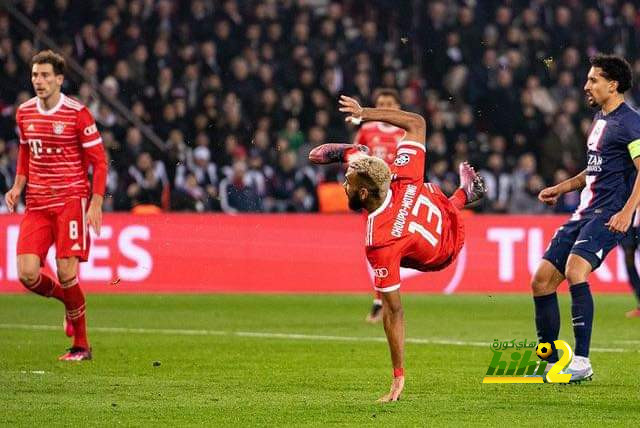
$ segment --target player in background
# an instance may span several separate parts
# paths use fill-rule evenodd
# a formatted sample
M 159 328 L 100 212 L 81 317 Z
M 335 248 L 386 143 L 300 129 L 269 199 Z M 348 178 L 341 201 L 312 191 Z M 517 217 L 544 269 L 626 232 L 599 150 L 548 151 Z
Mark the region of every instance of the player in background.
M 634 219 L 632 225 L 620 244 L 624 251 L 625 257 L 625 264 L 628 276 L 628 279 L 635 296 L 637 304 L 636 308 L 629 311 L 625 314 L 627 318 L 633 318 L 640 317 L 640 278 L 635 263 L 635 255 L 638 248 L 638 241 L 640 238 L 638 235 L 640 222 L 640 210 L 636 209 Z
M 632 76 L 631 66 L 621 57 L 608 55 L 598 55 L 590 59 L 591 65 L 584 88 L 589 105 L 601 108 L 595 115 L 587 142 L 588 166 L 583 172 L 559 184 L 542 190 L 539 194 L 540 201 L 553 206 L 561 194 L 582 188 L 580 204 L 568 222 L 557 230 L 534 275 L 531 282 L 535 307 L 535 321 L 539 341 L 552 343 L 559 338 L 560 318 L 556 290 L 565 277 L 569 283 L 572 302 L 571 312 L 575 339 L 575 357 L 564 373 L 572 374 L 571 382 L 591 379 L 593 372 L 589 357 L 594 308 L 593 300 L 588 283 L 588 275 L 598 268 L 610 250 L 616 246 L 630 226 L 634 212 L 640 201 L 640 180 L 637 171 L 640 167 L 640 116 L 624 102 L 624 92 L 631 88 Z M 558 360 L 555 349 L 550 361 Z
M 21 222 L 17 247 L 17 259 L 19 279 L 23 285 L 34 293 L 61 301 L 65 307 L 64 330 L 73 339 L 72 347 L 58 359 L 68 361 L 88 360 L 92 358 L 86 330 L 85 309 L 85 297 L 77 282 L 78 263 L 88 260 L 90 242 L 87 223 L 99 234 L 102 221 L 102 204 L 106 185 L 107 165 L 101 137 L 89 109 L 60 92 L 64 80 L 65 62 L 63 57 L 49 50 L 40 52 L 32 58 L 31 79 L 36 96 L 19 106 L 16 113 L 17 128 L 20 142 L 15 183 L 5 196 L 6 204 L 12 212 L 26 186 L 26 212 Z M 49 247 L 54 244 L 56 249 L 57 280 L 41 272 Z M 92 166 L 93 182 L 90 188 L 88 177 L 88 166 Z
M 392 165 L 395 157 L 396 149 L 397 144 L 401 141 L 405 134 L 405 130 L 399 127 L 380 121 L 373 121 L 362 124 L 355 137 L 354 143 L 367 147 L 370 154 L 383 160 L 390 166 Z M 385 108 L 399 110 L 401 106 L 399 94 L 395 89 L 387 88 L 382 88 L 374 91 L 372 99 L 376 108 Z M 374 300 L 370 311 L 366 318 L 366 322 L 375 323 L 382 321 L 382 299 L 380 291 L 374 291 Z
M 385 402 L 398 400 L 404 387 L 404 319 L 399 290 L 400 286 L 400 266 L 423 271 L 434 271 L 442 269 L 454 261 L 464 242 L 464 226 L 459 211 L 464 205 L 480 199 L 485 191 L 483 181 L 467 163 L 460 164 L 461 187 L 448 199 L 436 185 L 424 182 L 426 123 L 420 115 L 395 109 L 363 108 L 352 98 L 341 96 L 340 101 L 340 111 L 348 114 L 346 120 L 354 122 L 367 121 L 384 121 L 407 131 L 404 139 L 398 144 L 395 159 L 391 168 L 383 161 L 360 152 L 358 145 L 338 144 L 325 144 L 314 149 L 309 155 L 310 161 L 320 164 L 341 161 L 349 163 L 344 185 L 350 209 L 367 213 L 367 227 L 365 237 L 366 256 L 375 274 L 375 290 L 382 292 L 383 308 L 383 324 L 390 350 L 393 372 L 393 379 L 390 391 L 378 401 Z

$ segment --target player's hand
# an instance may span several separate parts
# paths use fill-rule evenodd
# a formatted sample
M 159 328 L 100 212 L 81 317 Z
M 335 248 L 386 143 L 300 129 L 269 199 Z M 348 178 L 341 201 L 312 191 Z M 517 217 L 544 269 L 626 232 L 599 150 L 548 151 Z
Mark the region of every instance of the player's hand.
M 21 190 L 15 187 L 12 187 L 5 195 L 5 201 L 7 206 L 9 210 L 9 212 L 14 212 L 16 204 L 17 204 L 20 198 Z
M 548 205 L 555 205 L 557 201 L 561 194 L 557 186 L 551 186 L 541 190 L 537 198 L 542 202 Z
M 346 122 L 350 122 L 358 125 L 361 121 L 364 110 L 360 105 L 357 100 L 347 96 L 341 94 L 339 101 L 340 106 L 338 110 L 344 113 L 348 113 L 348 115 L 345 119 Z
M 615 232 L 625 233 L 630 227 L 633 215 L 633 212 L 627 212 L 624 209 L 613 215 L 605 225 L 610 231 Z
M 379 399 L 377 401 L 381 403 L 385 403 L 394 401 L 398 401 L 403 390 L 404 386 L 404 375 L 399 377 L 394 377 L 390 390 L 390 392 Z
M 95 233 L 99 236 L 101 228 L 102 220 L 102 196 L 94 195 L 91 200 L 87 214 L 87 219 L 89 224 L 93 229 Z

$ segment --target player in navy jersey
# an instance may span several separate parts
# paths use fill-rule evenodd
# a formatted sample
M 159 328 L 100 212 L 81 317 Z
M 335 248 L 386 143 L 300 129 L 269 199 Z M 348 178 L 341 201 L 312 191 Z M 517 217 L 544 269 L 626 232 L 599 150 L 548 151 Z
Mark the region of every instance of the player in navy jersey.
M 572 319 L 575 338 L 575 357 L 565 372 L 572 375 L 571 382 L 591 379 L 593 372 L 589 358 L 589 353 L 594 309 L 593 301 L 587 280 L 590 273 L 598 267 L 609 251 L 617 245 L 630 227 L 635 209 L 640 201 L 640 181 L 636 172 L 640 167 L 640 115 L 624 102 L 624 92 L 631 87 L 632 75 L 631 66 L 621 57 L 609 55 L 598 55 L 590 59 L 591 65 L 584 88 L 589 105 L 601 108 L 595 115 L 587 142 L 587 168 L 579 174 L 557 185 L 543 189 L 538 196 L 542 202 L 553 205 L 562 194 L 582 188 L 580 204 L 568 222 L 557 230 L 531 281 L 535 306 L 535 320 L 539 342 L 552 342 L 558 339 L 560 319 L 556 290 L 565 277 L 569 283 L 572 301 Z M 556 350 L 549 360 L 557 360 Z

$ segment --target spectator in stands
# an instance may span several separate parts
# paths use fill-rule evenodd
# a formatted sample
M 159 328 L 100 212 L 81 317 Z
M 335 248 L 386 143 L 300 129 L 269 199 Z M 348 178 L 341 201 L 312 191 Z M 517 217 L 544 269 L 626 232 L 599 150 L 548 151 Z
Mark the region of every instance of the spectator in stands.
M 296 169 L 297 157 L 296 153 L 290 150 L 287 150 L 280 153 L 278 164 L 269 180 L 268 185 L 269 189 L 266 203 L 269 211 L 285 212 L 294 210 L 294 205 L 298 205 L 300 199 L 292 204 L 292 198 L 295 192 L 302 197 L 302 188 L 309 195 L 313 195 L 315 187 L 314 177 L 315 175 L 311 167 L 307 167 L 300 170 Z M 310 206 L 315 205 L 311 203 L 303 205 Z M 308 196 L 304 195 L 303 199 Z
M 493 153 L 488 157 L 487 164 L 487 168 L 480 170 L 480 174 L 484 177 L 487 188 L 487 193 L 483 201 L 484 209 L 490 212 L 498 213 L 502 213 L 506 212 L 513 185 L 513 180 L 510 174 L 505 171 L 504 160 L 503 156 L 497 153 Z
M 160 207 L 162 204 L 162 200 L 164 167 L 160 161 L 154 162 L 150 154 L 144 151 L 137 157 L 135 165 L 131 165 L 128 171 L 129 179 L 129 183 L 127 187 L 126 194 L 130 201 L 128 205 L 131 207 L 138 205 L 154 205 Z
M 538 214 L 545 213 L 550 211 L 550 207 L 544 204 L 539 203 L 537 196 L 542 189 L 545 188 L 545 184 L 542 178 L 538 174 L 533 174 L 528 177 L 524 186 L 523 190 L 514 193 L 509 203 L 509 213 L 517 213 Z
M 226 213 L 234 214 L 244 212 L 257 212 L 262 211 L 262 202 L 257 189 L 253 186 L 247 173 L 247 166 L 245 161 L 238 160 L 233 163 L 232 174 L 228 177 L 223 179 L 220 184 L 220 201 L 222 210 Z

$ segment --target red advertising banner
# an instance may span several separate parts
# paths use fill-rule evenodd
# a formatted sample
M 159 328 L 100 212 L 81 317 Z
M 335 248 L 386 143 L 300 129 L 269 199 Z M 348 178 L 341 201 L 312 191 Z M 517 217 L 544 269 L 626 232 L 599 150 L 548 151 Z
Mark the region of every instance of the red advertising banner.
M 372 282 L 364 251 L 365 221 L 360 215 L 222 215 L 166 214 L 151 216 L 138 216 L 127 214 L 106 214 L 100 237 L 93 236 L 90 259 L 81 265 L 79 276 L 83 288 L 90 292 L 111 293 L 192 292 L 276 293 L 283 292 L 321 293 L 346 292 L 370 292 Z M 530 277 L 557 227 L 567 220 L 566 216 L 476 216 L 466 218 L 466 244 L 456 262 L 443 271 L 426 273 L 403 269 L 402 292 L 462 293 L 467 292 L 493 293 L 510 292 L 529 292 Z M 0 216 L 0 292 L 21 292 L 24 288 L 18 283 L 15 250 L 21 217 L 17 215 Z M 618 248 L 611 252 L 601 267 L 592 275 L 590 283 L 596 292 L 629 292 L 623 252 Z M 52 269 L 55 265 L 55 250 L 50 250 L 45 269 Z

